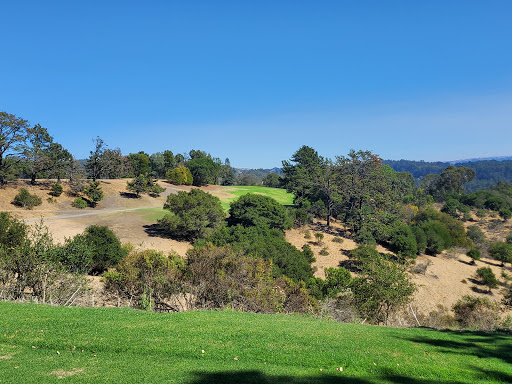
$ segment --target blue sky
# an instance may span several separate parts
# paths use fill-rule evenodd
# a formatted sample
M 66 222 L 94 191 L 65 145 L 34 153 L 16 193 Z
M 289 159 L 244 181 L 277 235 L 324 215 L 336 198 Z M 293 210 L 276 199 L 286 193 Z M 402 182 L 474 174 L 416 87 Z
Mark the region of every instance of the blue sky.
M 47 127 L 52 135 L 78 158 L 86 158 L 98 134 L 112 148 L 119 147 L 125 154 L 142 150 L 152 153 L 169 149 L 177 153 L 199 148 L 223 159 L 229 157 L 233 166 L 259 168 L 279 166 L 304 144 L 314 147 L 323 156 L 346 155 L 351 148 L 370 150 L 386 159 L 451 160 L 475 157 L 512 155 L 512 1 L 409 1 L 277 1 L 48 1 L 2 1 L 2 43 L 0 109 Z

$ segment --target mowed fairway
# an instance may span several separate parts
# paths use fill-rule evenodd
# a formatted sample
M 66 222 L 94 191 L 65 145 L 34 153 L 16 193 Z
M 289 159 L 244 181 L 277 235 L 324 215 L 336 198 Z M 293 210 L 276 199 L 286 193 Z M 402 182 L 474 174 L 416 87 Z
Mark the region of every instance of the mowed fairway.
M 282 205 L 293 205 L 293 194 L 289 193 L 284 189 L 258 186 L 230 186 L 228 187 L 223 187 L 215 191 L 209 192 L 220 198 L 222 206 L 226 212 L 229 210 L 229 206 L 231 202 L 244 195 L 249 193 L 253 193 L 268 196 L 274 199 Z
M 203 311 L 169 314 L 148 313 L 131 309 L 62 307 L 0 302 L 0 383 L 54 383 L 58 382 L 147 383 L 355 383 L 487 383 L 512 381 L 512 335 L 448 331 L 442 332 L 425 329 L 401 329 L 339 323 L 295 316 L 250 314 L 221 311 Z

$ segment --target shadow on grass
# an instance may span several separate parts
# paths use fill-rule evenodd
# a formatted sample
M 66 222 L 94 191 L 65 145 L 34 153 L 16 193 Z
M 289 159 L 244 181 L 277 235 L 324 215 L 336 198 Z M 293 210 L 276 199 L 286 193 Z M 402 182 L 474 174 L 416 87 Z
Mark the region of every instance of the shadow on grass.
M 140 197 L 141 196 L 137 196 L 135 193 L 123 192 L 119 192 L 120 196 L 124 198 L 136 199 Z
M 166 239 L 175 238 L 170 236 L 168 232 L 162 229 L 160 225 L 157 222 L 156 224 L 152 224 L 146 225 L 143 226 L 144 230 L 148 236 L 153 237 L 168 238 Z
M 460 355 L 474 356 L 487 359 L 492 358 L 500 360 L 508 364 L 512 364 L 512 335 L 501 333 L 492 333 L 468 331 L 461 331 L 443 330 L 438 332 L 449 333 L 452 340 L 446 340 L 434 338 L 424 337 L 409 338 L 408 340 L 415 343 L 424 344 L 437 347 L 440 353 L 450 353 Z M 505 375 L 508 381 L 505 382 L 512 382 L 512 376 L 504 373 L 499 374 Z M 457 342 L 452 339 L 459 339 Z
M 197 372 L 193 373 L 194 377 L 189 383 L 194 384 L 230 383 L 245 384 L 282 384 L 286 383 L 295 384 L 333 384 L 337 383 L 350 384 L 370 384 L 386 382 L 409 384 L 436 384 L 440 382 L 436 380 L 421 379 L 384 372 L 371 379 L 348 377 L 342 373 L 338 375 L 327 374 L 325 375 L 302 377 L 284 376 L 271 376 L 259 371 L 245 371 L 241 372 L 225 372 L 209 373 Z M 499 372 L 486 372 L 480 371 L 477 375 L 489 375 L 485 377 L 506 381 L 512 379 L 512 376 Z M 452 380 L 450 384 L 461 384 L 465 382 Z

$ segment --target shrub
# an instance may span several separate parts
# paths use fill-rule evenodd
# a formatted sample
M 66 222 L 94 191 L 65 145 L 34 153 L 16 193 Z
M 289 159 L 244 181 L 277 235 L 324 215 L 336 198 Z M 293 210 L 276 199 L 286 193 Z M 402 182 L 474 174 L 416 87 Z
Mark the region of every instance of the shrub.
M 0 212 L 0 248 L 11 249 L 22 245 L 28 233 L 28 228 L 26 224 L 22 221 L 16 219 L 12 217 L 9 213 L 5 212 Z
M 325 247 L 323 248 L 319 251 L 320 256 L 321 255 L 324 256 L 328 256 L 329 254 L 329 253 L 326 247 Z
M 467 236 L 472 240 L 475 245 L 477 245 L 482 246 L 485 241 L 485 235 L 483 231 L 478 226 L 474 225 L 467 227 Z
M 91 225 L 86 228 L 84 233 L 85 241 L 92 249 L 93 257 L 91 268 L 92 273 L 101 273 L 110 267 L 116 266 L 120 259 L 126 256 L 127 252 L 122 246 L 116 235 L 106 226 Z
M 507 263 L 512 263 L 512 245 L 504 242 L 495 242 L 490 245 L 489 253 L 493 258 L 502 262 L 502 264 Z
M 137 197 L 140 197 L 140 194 L 144 193 L 148 193 L 152 196 L 159 196 L 159 194 L 166 190 L 156 183 L 156 181 L 152 177 L 148 175 L 141 174 L 135 178 L 131 181 L 127 181 L 127 185 L 126 187 L 128 191 L 135 193 Z
M 459 299 L 453 307 L 455 313 L 455 317 L 461 327 L 476 330 L 492 331 L 496 330 L 499 325 L 499 315 L 497 305 L 486 298 L 482 298 L 466 295 Z
M 320 245 L 322 244 L 322 239 L 323 241 L 324 235 L 321 233 L 315 233 L 314 235 L 316 239 L 317 244 Z
M 476 212 L 476 216 L 480 218 L 483 218 L 487 216 L 487 214 L 486 210 L 482 209 L 478 209 Z
M 198 189 L 193 189 L 189 193 L 181 191 L 176 195 L 169 195 L 163 208 L 171 211 L 158 221 L 162 229 L 175 238 L 192 240 L 209 235 L 217 228 L 222 225 L 225 215 L 219 199 L 210 194 Z
M 476 264 L 475 263 L 476 260 L 480 260 L 481 256 L 481 251 L 477 249 L 473 248 L 468 251 L 467 251 L 466 255 L 470 257 L 472 260 L 472 264 Z
M 416 238 L 413 232 L 409 226 L 405 225 L 402 225 L 395 229 L 395 230 L 391 236 L 390 243 L 390 249 L 398 255 L 406 258 L 411 257 L 416 257 L 418 251 Z
M 511 218 L 512 216 L 512 211 L 510 209 L 506 208 L 503 208 L 499 210 L 499 214 L 505 221 Z
M 82 198 L 80 197 L 78 197 L 74 199 L 71 205 L 76 208 L 83 209 L 87 207 L 87 202 Z
M 488 286 L 490 293 L 492 288 L 496 288 L 497 287 L 499 282 L 490 267 L 484 267 L 477 269 L 476 274 L 479 279 L 480 279 L 481 283 L 487 286 Z
M 240 224 L 246 227 L 251 226 L 266 226 L 270 228 L 276 228 L 282 230 L 292 228 L 292 220 L 289 216 L 285 208 L 274 199 L 266 196 L 255 194 L 247 194 L 242 196 L 231 204 L 229 211 L 229 215 L 228 222 L 230 226 Z
M 342 242 L 343 244 L 344 239 L 342 237 L 336 236 L 332 239 L 333 242 L 341 244 Z
M 172 252 L 167 257 L 161 252 L 153 250 L 144 250 L 131 253 L 119 261 L 115 271 L 108 271 L 103 274 L 103 278 L 105 282 L 105 289 L 116 294 L 120 297 L 135 298 L 142 309 L 150 310 L 154 305 L 163 302 L 174 294 L 184 292 L 184 288 L 182 279 L 185 271 L 185 262 L 180 256 Z
M 83 189 L 83 193 L 86 195 L 90 202 L 92 207 L 96 206 L 98 202 L 102 200 L 104 196 L 101 188 L 98 181 L 94 181 L 90 183 Z
M 25 189 L 23 187 L 15 197 L 13 203 L 18 206 L 28 209 L 32 209 L 35 206 L 41 205 L 42 201 L 41 198 L 36 195 L 31 194 Z
M 369 245 L 375 245 L 376 241 L 373 235 L 370 231 L 366 229 L 361 229 L 357 234 L 355 238 L 356 242 L 360 244 Z
M 512 233 L 510 234 L 506 237 L 506 242 L 507 244 L 511 244 L 512 246 Z
M 56 183 L 51 186 L 51 194 L 56 197 L 59 197 L 63 192 L 63 188 L 61 184 Z
M 304 238 L 307 239 L 311 239 L 311 232 L 309 230 L 305 230 L 304 233 Z
M 79 234 L 72 238 L 68 238 L 65 240 L 65 244 L 57 248 L 54 256 L 55 260 L 60 262 L 69 272 L 74 273 L 83 274 L 91 272 L 92 268 L 94 255 L 93 254 L 93 248 L 84 234 Z

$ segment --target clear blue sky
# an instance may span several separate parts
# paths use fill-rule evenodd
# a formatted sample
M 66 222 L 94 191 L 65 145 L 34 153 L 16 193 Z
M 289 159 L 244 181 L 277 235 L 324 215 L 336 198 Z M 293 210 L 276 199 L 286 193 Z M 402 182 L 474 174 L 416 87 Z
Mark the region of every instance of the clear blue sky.
M 119 147 L 124 154 L 143 150 L 149 154 L 167 149 L 177 153 L 199 148 L 223 159 L 229 157 L 233 166 L 259 168 L 279 166 L 304 144 L 314 147 L 323 156 L 346 155 L 351 148 L 370 150 L 386 159 L 449 160 L 488 156 L 512 155 L 512 1 L 431 0 L 425 1 L 316 1 L 219 1 L 8 1 L 2 1 L 0 109 L 47 127 L 52 135 L 78 158 L 86 158 L 93 145 L 91 139 L 99 135 L 112 148 Z

